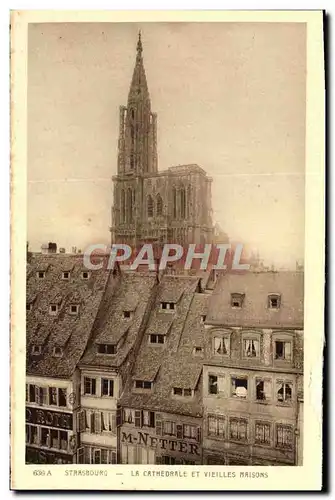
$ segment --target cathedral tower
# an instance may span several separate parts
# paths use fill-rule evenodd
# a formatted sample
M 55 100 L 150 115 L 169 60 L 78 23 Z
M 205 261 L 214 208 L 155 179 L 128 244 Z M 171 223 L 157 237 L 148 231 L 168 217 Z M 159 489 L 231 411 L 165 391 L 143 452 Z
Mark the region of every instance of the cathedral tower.
M 118 174 L 129 174 L 140 175 L 144 173 L 153 173 L 157 171 L 157 123 L 156 114 L 151 112 L 151 104 L 143 61 L 141 34 L 139 33 L 135 66 L 129 91 L 127 107 L 123 106 L 120 107 L 120 125 L 118 155 Z

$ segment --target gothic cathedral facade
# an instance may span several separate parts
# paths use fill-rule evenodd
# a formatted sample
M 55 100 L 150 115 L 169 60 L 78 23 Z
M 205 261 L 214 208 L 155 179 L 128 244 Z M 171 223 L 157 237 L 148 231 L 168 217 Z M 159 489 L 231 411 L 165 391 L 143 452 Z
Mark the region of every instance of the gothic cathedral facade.
M 203 244 L 212 242 L 213 234 L 211 199 L 211 179 L 202 168 L 195 164 L 171 167 L 163 171 L 158 171 L 157 138 L 157 114 L 152 112 L 150 98 L 143 61 L 141 36 L 139 35 L 135 66 L 129 92 L 127 106 L 120 106 L 120 125 L 118 145 L 117 175 L 113 177 L 114 197 L 112 212 L 112 243 L 124 243 L 134 247 L 147 243 L 159 244 L 176 243 L 186 246 L 190 243 Z

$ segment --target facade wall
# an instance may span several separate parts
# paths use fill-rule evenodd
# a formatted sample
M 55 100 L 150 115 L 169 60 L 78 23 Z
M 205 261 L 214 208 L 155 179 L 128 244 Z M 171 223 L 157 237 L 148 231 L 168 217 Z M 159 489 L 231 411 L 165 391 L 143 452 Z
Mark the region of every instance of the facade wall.
M 124 408 L 123 410 L 122 425 L 119 429 L 119 436 L 120 462 L 124 464 L 161 464 L 172 465 L 176 464 L 195 465 L 200 465 L 202 462 L 202 448 L 201 444 L 202 440 L 202 419 L 198 418 L 160 412 L 154 412 Z
M 79 405 L 78 392 L 78 380 L 76 375 L 70 380 L 31 376 L 27 376 L 26 381 L 26 463 L 76 463 L 78 440 L 77 417 Z
M 255 370 L 209 366 L 204 366 L 204 448 L 205 462 L 218 455 L 221 457 L 222 462 L 227 464 L 239 462 L 250 465 L 278 463 L 292 465 L 295 459 L 295 440 L 297 405 L 296 400 L 296 375 Z M 277 402 L 276 391 L 284 379 L 292 385 L 292 403 Z M 266 379 L 269 384 L 269 400 L 262 402 L 256 401 L 256 382 L 261 379 Z M 247 380 L 248 388 L 246 397 L 233 396 L 232 378 L 239 377 Z M 220 393 L 214 395 L 209 393 L 208 379 L 213 374 L 221 378 Z M 286 433 L 285 444 L 283 440 L 282 432 Z
M 116 463 L 117 437 L 117 429 L 116 420 L 117 402 L 121 389 L 121 380 L 117 373 L 105 370 L 94 369 L 81 369 L 81 410 L 79 418 L 80 434 L 80 449 L 78 453 L 80 463 Z

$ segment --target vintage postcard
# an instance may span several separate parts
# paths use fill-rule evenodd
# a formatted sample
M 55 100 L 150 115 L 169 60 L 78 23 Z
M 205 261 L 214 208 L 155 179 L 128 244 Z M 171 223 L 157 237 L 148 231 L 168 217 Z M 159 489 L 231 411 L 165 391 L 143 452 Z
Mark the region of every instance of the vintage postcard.
M 322 486 L 322 376 L 324 333 L 324 257 L 325 97 L 323 11 L 66 12 L 58 11 L 16 11 L 11 16 L 12 235 L 11 378 L 11 487 L 17 490 L 320 490 Z

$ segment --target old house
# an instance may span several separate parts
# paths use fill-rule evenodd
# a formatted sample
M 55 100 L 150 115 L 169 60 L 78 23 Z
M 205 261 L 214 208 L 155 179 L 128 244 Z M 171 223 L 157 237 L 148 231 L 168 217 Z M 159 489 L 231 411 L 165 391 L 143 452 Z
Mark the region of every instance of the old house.
M 161 278 L 154 304 L 144 334 L 137 359 L 120 400 L 122 423 L 118 434 L 121 464 L 202 464 L 202 416 L 203 412 L 202 395 L 202 367 L 204 352 L 204 325 L 209 294 L 205 293 L 208 279 L 202 279 L 198 276 L 178 276 L 166 275 Z
M 303 272 L 252 272 L 241 275 L 231 274 L 221 276 L 210 300 L 206 322 L 206 338 L 203 374 L 204 434 L 203 444 L 205 464 L 237 465 L 295 465 L 301 461 L 302 427 L 303 333 Z
M 131 272 L 124 272 L 119 278 L 115 290 L 107 295 L 94 326 L 94 333 L 88 344 L 86 351 L 79 364 L 81 384 L 80 396 L 81 400 L 81 410 L 79 416 L 80 446 L 78 453 L 78 463 L 104 464 L 117 463 L 117 425 L 118 421 L 117 408 L 118 400 L 122 392 L 126 379 L 133 364 L 148 317 L 157 282 L 155 273 L 150 274 Z
M 102 300 L 111 283 L 115 278 L 113 273 L 103 270 L 89 271 L 83 267 L 82 257 L 60 254 L 31 254 L 27 267 L 27 277 L 26 322 L 27 326 L 26 369 L 26 463 L 72 463 L 77 461 L 77 450 L 79 445 L 78 416 L 80 405 L 80 373 L 77 365 L 85 349 Z

